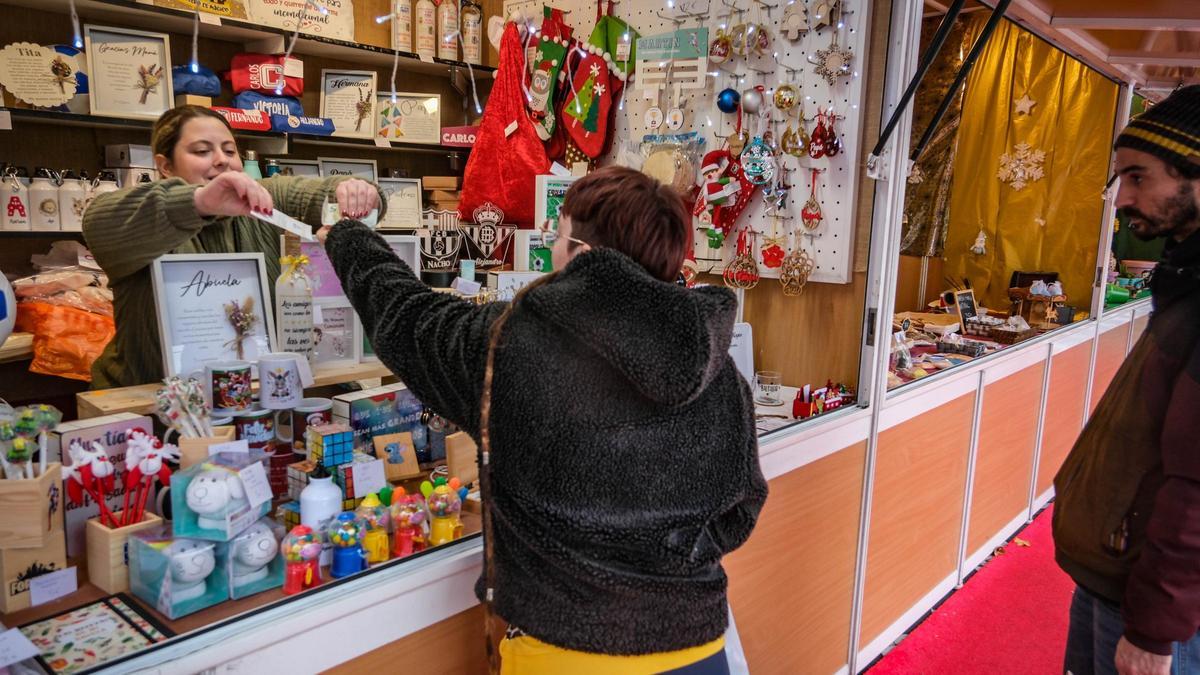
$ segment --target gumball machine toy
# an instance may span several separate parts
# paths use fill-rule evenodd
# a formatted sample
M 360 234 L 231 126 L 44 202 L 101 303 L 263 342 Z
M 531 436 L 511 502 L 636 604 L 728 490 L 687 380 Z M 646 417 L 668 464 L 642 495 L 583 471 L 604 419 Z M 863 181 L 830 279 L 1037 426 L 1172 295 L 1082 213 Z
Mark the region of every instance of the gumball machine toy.
M 342 512 L 331 524 L 327 532 L 329 541 L 333 548 L 333 557 L 330 574 L 334 578 L 345 577 L 367 569 L 367 554 L 363 547 L 363 543 L 368 524 L 354 512 Z
M 308 526 L 300 525 L 292 529 L 284 538 L 280 546 L 281 551 L 285 559 L 286 566 L 283 590 L 285 594 L 296 594 L 320 584 L 321 578 L 319 559 L 322 548 L 321 538 Z
M 432 484 L 427 481 L 422 484 L 422 491 L 425 495 L 431 517 L 430 546 L 439 546 L 462 537 L 463 525 L 460 516 L 462 504 L 461 498 L 457 490 L 457 478 L 453 479 L 453 485 L 448 483 L 444 477 L 437 477 Z
M 363 546 L 366 552 L 368 563 L 384 562 L 389 559 L 389 552 L 388 529 L 390 521 L 390 513 L 388 507 L 384 506 L 376 494 L 368 494 L 356 510 L 357 516 L 366 523 L 366 530 L 363 540 Z
M 391 519 L 393 527 L 393 557 L 405 557 L 426 549 L 426 528 L 428 521 L 428 512 L 423 499 L 418 495 L 406 495 L 401 489 L 392 495 L 391 512 Z

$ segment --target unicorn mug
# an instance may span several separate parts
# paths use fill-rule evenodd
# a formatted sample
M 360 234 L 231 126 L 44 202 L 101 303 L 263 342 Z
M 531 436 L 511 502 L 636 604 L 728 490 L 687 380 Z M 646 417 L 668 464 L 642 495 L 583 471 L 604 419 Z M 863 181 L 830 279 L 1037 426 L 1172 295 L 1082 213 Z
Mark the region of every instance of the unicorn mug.
M 313 385 L 313 378 L 307 359 L 300 354 L 282 352 L 263 355 L 258 362 L 260 385 L 259 399 L 261 407 L 270 410 L 290 410 L 300 405 L 303 398 L 303 388 Z

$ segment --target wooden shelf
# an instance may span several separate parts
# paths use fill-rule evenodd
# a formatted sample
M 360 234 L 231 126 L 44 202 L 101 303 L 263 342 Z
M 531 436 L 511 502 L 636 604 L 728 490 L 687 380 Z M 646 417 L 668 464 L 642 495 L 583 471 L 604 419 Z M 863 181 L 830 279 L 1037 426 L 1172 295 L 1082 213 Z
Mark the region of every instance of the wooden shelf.
M 84 419 L 125 412 L 131 412 L 139 414 L 151 414 L 155 407 L 155 392 L 162 387 L 161 383 L 150 384 L 104 390 L 82 392 L 76 395 L 79 419 Z M 320 387 L 341 384 L 359 380 L 384 377 L 393 374 L 381 363 L 362 363 L 357 365 L 333 369 L 319 369 L 314 372 L 314 386 Z
M 29 333 L 18 332 L 10 335 L 0 346 L 0 363 L 21 360 L 30 358 L 32 355 L 33 334 Z
M 291 143 L 389 151 L 399 151 L 449 154 L 470 152 L 470 148 L 425 144 L 390 142 L 388 147 L 377 146 L 373 139 L 341 138 L 343 137 L 235 130 L 235 136 L 250 140 L 273 140 Z M 19 124 L 65 125 L 92 128 L 104 128 L 142 130 L 149 132 L 153 125 L 151 121 L 19 108 L 0 108 L 0 111 L 10 112 L 15 132 Z M 287 154 L 283 152 L 266 151 L 268 155 Z M 52 235 L 61 233 L 49 232 L 40 234 Z
M 83 233 L 80 231 L 12 231 L 0 230 L 0 239 L 58 239 L 69 238 L 82 239 Z
M 124 0 L 76 0 L 75 5 L 83 23 L 97 23 L 190 35 L 193 29 L 193 12 L 160 7 L 147 3 Z M 385 47 L 301 34 L 292 52 L 298 56 L 311 55 L 353 62 L 365 66 L 392 67 L 394 52 Z M 199 31 L 203 37 L 243 44 L 275 39 L 291 39 L 292 31 L 264 26 L 248 22 L 206 15 L 206 18 L 219 18 L 219 24 L 201 23 Z M 449 77 L 468 68 L 465 62 L 442 59 L 422 60 L 414 53 L 400 52 L 399 70 L 412 73 L 430 74 Z M 68 0 L 0 0 L 0 4 L 68 14 L 71 8 Z M 489 78 L 495 69 L 490 66 L 470 65 L 475 72 Z

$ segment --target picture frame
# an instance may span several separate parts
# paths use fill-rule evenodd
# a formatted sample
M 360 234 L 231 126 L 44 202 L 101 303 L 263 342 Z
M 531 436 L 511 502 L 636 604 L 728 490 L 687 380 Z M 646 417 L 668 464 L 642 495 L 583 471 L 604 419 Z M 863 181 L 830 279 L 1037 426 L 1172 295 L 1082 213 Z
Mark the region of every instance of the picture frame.
M 357 364 L 361 356 L 362 326 L 348 299 L 344 297 L 327 297 L 314 300 L 314 322 L 318 318 L 322 319 L 316 326 L 321 332 L 316 342 L 314 362 L 314 371 L 318 373 L 326 369 L 340 368 Z
M 165 33 L 92 25 L 86 25 L 84 29 L 90 93 L 89 100 L 90 114 L 97 116 L 132 119 L 155 120 L 164 112 L 174 106 L 169 35 Z
M 334 126 L 333 136 L 340 137 L 371 139 L 375 135 L 376 93 L 377 73 L 373 71 L 322 69 L 322 76 L 320 96 L 320 117 L 332 119 Z
M 400 258 L 408 265 L 415 275 L 420 276 L 420 261 L 421 241 L 418 235 L 381 234 Z M 360 342 L 361 351 L 359 361 L 363 363 L 377 363 L 379 360 L 360 321 L 359 329 L 362 336 Z
M 280 157 L 275 159 L 280 168 L 280 175 L 285 175 L 317 178 L 321 176 L 321 170 L 318 161 L 314 160 L 303 160 Z
M 317 161 L 321 178 L 341 175 L 355 176 L 373 182 L 377 180 L 378 171 L 376 159 L 335 158 L 319 157 Z
M 411 432 L 397 432 L 373 437 L 374 455 L 384 462 L 386 478 L 390 481 L 397 481 L 416 477 L 422 474 L 417 458 L 415 447 Z
M 305 269 L 310 282 L 315 304 L 326 300 L 333 301 L 346 301 L 345 293 L 335 272 L 324 245 L 316 241 L 298 241 L 299 253 L 309 258 L 309 263 Z M 287 235 L 280 235 L 280 251 L 288 251 Z
M 565 194 L 572 184 L 580 178 L 576 176 L 538 175 L 535 179 L 535 206 L 534 223 L 535 227 L 540 227 L 542 223 L 548 220 L 552 221 L 552 229 L 557 230 L 558 217 Z
M 397 229 L 412 230 L 421 229 L 423 222 L 422 180 L 418 178 L 378 178 L 376 182 L 383 193 L 387 206 L 385 217 L 377 224 L 380 229 Z
M 972 289 L 967 289 L 954 292 L 954 310 L 965 330 L 965 323 L 967 319 L 978 316 L 978 309 L 974 293 Z
M 393 142 L 441 145 L 441 94 L 402 92 L 395 93 L 396 98 L 393 103 L 391 92 L 378 92 L 376 96 L 375 117 L 375 136 Z
M 226 254 L 165 254 L 152 262 L 152 281 L 165 376 L 187 376 L 203 367 L 206 362 L 237 360 L 255 361 L 259 356 L 276 350 L 277 338 L 274 323 L 274 307 L 263 253 L 230 253 Z M 256 315 L 256 319 L 240 337 L 227 313 L 229 304 L 234 303 Z

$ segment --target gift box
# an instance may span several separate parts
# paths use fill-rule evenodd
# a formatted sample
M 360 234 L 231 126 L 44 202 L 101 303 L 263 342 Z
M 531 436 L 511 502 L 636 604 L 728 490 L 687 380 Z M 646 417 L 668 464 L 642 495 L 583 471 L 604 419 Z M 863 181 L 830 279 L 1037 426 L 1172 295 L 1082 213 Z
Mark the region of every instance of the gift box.
M 418 461 L 422 463 L 433 461 L 431 453 L 427 426 L 421 422 L 424 406 L 415 395 L 402 384 L 394 384 L 366 390 L 335 396 L 333 400 L 333 417 L 335 421 L 348 424 L 354 433 L 354 450 L 368 453 L 372 452 L 374 436 L 406 432 L 410 432 Z
M 32 578 L 67 568 L 66 542 L 60 531 L 60 536 L 50 538 L 46 544 L 39 548 L 11 549 L 0 549 L 0 580 L 3 584 L 3 591 L 0 595 L 0 612 L 9 613 L 27 608 L 31 605 L 30 584 Z
M 155 514 L 146 512 L 141 522 L 114 529 L 103 524 L 96 518 L 89 520 L 86 525 L 86 541 L 88 578 L 91 583 L 107 593 L 114 594 L 127 591 L 129 575 L 128 566 L 128 538 L 138 532 L 161 529 L 164 520 Z M 121 511 L 114 514 L 119 520 Z
M 129 589 L 136 596 L 172 620 L 218 604 L 229 598 L 229 579 L 227 569 L 226 543 L 173 537 L 169 528 L 164 527 L 136 533 L 129 537 Z
M 60 463 L 51 462 L 44 473 L 32 479 L 0 479 L 0 549 L 37 549 L 48 545 L 52 540 L 64 538 L 63 495 Z
M 224 568 L 227 572 L 230 598 L 238 599 L 282 586 L 284 578 L 284 560 L 279 554 L 279 543 L 285 533 L 285 529 L 269 518 L 263 518 L 231 540 L 225 550 Z
M 360 494 L 356 491 L 354 479 L 354 468 L 355 464 L 364 464 L 369 462 L 378 461 L 375 457 L 362 453 L 354 452 L 352 462 L 337 466 L 334 472 L 334 483 L 338 485 L 342 490 L 344 496 L 347 500 L 365 498 L 367 491 Z
M 172 529 L 175 537 L 211 540 L 225 542 L 235 537 L 270 511 L 270 494 L 264 502 L 254 505 L 255 494 L 244 484 L 242 472 L 264 471 L 262 463 L 265 456 L 259 451 L 249 453 L 220 453 L 201 463 L 174 473 L 171 478 Z

